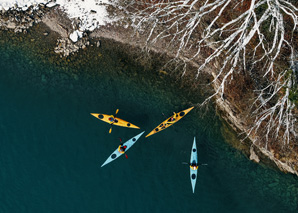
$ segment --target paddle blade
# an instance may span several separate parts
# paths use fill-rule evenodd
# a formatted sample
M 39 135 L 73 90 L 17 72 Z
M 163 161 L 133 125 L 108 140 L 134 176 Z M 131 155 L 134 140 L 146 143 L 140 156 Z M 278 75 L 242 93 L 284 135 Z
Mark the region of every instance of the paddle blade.
M 119 109 L 117 109 L 115 113 L 115 115 L 118 113 Z
M 109 130 L 109 133 L 113 132 L 112 131 L 112 126 Z
M 126 153 L 125 154 L 126 159 L 128 159 L 128 157 Z

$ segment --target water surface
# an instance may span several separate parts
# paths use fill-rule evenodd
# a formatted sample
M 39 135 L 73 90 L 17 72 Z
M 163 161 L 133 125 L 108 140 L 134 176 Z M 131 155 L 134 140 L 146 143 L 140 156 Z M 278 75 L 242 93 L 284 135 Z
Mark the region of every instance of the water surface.
M 189 107 L 191 102 L 200 101 L 201 97 L 195 97 L 190 101 L 188 96 L 179 91 L 173 80 L 163 80 L 168 77 L 151 75 L 147 68 L 137 65 L 125 55 L 118 51 L 107 42 L 100 49 L 92 48 L 82 51 L 80 56 L 71 57 L 61 63 L 45 57 L 49 52 L 39 58 L 33 54 L 35 46 L 31 49 L 8 42 L 1 42 L 0 49 L 0 169 L 0 212 L 297 212 L 298 179 L 294 177 L 254 163 L 248 160 L 241 152 L 234 149 L 224 141 L 222 125 L 212 109 L 202 118 L 200 110 L 196 109 L 172 127 L 148 138 L 142 137 L 127 153 L 128 159 L 122 157 L 102 168 L 100 166 L 119 144 L 119 136 L 125 141 L 145 130 L 147 134 L 167 116 Z M 90 115 L 91 112 L 111 114 L 119 109 L 118 116 L 141 127 L 141 130 L 113 127 L 112 134 L 108 134 L 109 126 Z M 196 137 L 200 163 L 209 163 L 199 168 L 195 194 L 192 193 L 188 166 L 181 163 L 189 160 L 194 135 Z M 89 51 L 98 58 L 85 60 Z

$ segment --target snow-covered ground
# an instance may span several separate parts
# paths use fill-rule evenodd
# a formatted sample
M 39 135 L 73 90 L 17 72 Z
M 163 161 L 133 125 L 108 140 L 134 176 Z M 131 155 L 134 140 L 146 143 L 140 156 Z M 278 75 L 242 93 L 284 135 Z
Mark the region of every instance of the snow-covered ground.
M 27 10 L 29 6 L 34 5 L 36 5 L 40 3 L 45 3 L 50 1 L 48 0 L 0 0 L 0 9 L 8 10 L 10 8 L 15 8 L 16 6 L 21 9 L 23 10 Z
M 112 3 L 108 0 L 55 0 L 57 1 L 49 0 L 0 0 L 0 9 L 4 10 L 8 10 L 10 8 L 15 8 L 23 10 L 27 10 L 31 5 L 36 6 L 41 3 L 47 4 L 48 8 L 56 5 L 60 5 L 60 8 L 68 14 L 69 18 L 73 19 L 78 18 L 80 21 L 79 29 L 74 29 L 74 32 L 70 34 L 70 38 L 75 42 L 82 36 L 82 32 L 87 30 L 92 31 L 96 28 L 105 24 L 113 21 L 108 17 L 108 13 L 105 6 Z

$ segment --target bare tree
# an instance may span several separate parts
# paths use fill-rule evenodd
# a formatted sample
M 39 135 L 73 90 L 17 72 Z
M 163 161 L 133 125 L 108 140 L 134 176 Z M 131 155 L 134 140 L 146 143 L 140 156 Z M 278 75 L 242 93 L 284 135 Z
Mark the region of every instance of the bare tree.
M 234 79 L 235 73 L 244 72 L 252 76 L 258 71 L 258 78 L 263 78 L 262 83 L 253 91 L 255 94 L 253 114 L 256 123 L 247 131 L 248 135 L 258 130 L 265 125 L 267 139 L 274 133 L 276 137 L 283 137 L 283 144 L 288 144 L 292 137 L 296 137 L 295 124 L 296 126 L 298 93 L 297 86 L 297 70 L 293 66 L 298 57 L 297 48 L 297 43 L 298 8 L 295 0 L 172 0 L 140 0 L 126 2 L 125 8 L 133 21 L 132 25 L 136 30 L 147 34 L 147 45 L 153 44 L 160 40 L 166 40 L 168 45 L 176 47 L 175 54 L 177 58 L 187 56 L 186 62 L 195 60 L 200 62 L 197 72 L 197 77 L 206 67 L 219 60 L 221 67 L 215 71 L 215 76 L 212 83 L 217 82 L 217 86 L 213 95 L 206 100 L 203 104 L 215 97 L 223 98 L 226 87 Z

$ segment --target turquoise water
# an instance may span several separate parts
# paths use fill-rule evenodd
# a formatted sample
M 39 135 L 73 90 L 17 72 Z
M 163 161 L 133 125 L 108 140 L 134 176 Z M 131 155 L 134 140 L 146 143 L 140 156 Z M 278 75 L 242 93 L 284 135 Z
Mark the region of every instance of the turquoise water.
M 225 143 L 221 130 L 222 126 L 212 109 L 202 118 L 198 109 L 194 110 L 172 127 L 148 138 L 143 137 L 127 152 L 128 158 L 122 157 L 102 168 L 101 165 L 119 144 L 119 136 L 125 141 L 145 130 L 147 134 L 164 119 L 163 113 L 167 116 L 189 107 L 189 102 L 182 96 L 181 92 L 176 94 L 175 84 L 165 84 L 163 80 L 148 80 L 151 74 L 141 75 L 143 68 L 133 64 L 115 50 L 105 47 L 104 42 L 101 52 L 106 58 L 98 62 L 96 69 L 93 65 L 72 69 L 32 59 L 31 51 L 1 43 L 0 51 L 0 189 L 0 212 L 297 212 L 298 178 L 251 162 L 241 153 Z M 141 127 L 141 130 L 113 127 L 112 134 L 108 134 L 109 126 L 90 115 L 91 111 L 112 114 L 119 108 L 118 116 Z M 194 135 L 196 137 L 200 163 L 209 163 L 199 168 L 195 194 L 192 193 L 188 166 L 181 163 L 189 160 Z

